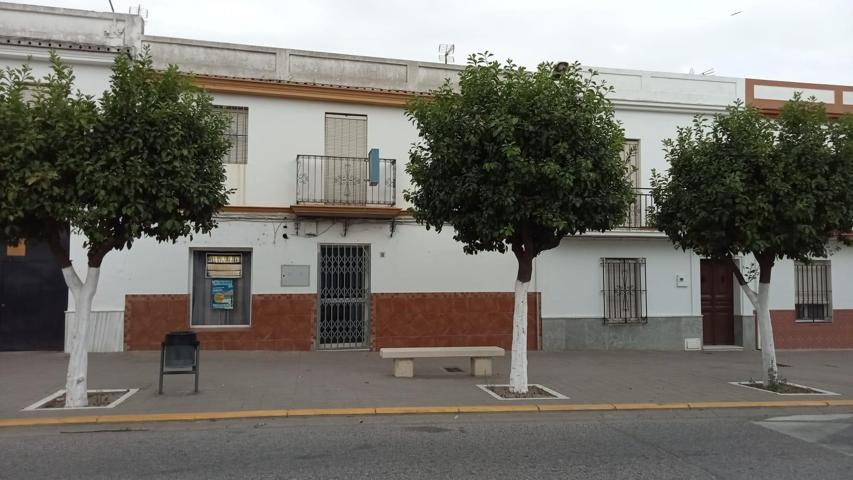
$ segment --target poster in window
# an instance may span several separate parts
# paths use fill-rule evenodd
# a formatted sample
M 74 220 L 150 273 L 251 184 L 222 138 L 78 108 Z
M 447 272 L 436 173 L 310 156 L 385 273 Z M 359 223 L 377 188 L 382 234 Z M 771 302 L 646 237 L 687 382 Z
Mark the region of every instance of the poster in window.
M 233 310 L 234 284 L 234 279 L 215 279 L 211 281 L 211 308 L 215 310 Z

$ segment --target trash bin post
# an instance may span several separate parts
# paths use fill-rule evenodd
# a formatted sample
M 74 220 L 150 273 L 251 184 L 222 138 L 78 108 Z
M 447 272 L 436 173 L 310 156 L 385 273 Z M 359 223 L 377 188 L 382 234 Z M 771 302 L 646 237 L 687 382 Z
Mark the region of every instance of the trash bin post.
M 161 342 L 160 368 L 158 395 L 163 393 L 163 380 L 165 361 L 165 342 Z
M 200 354 L 200 344 L 194 331 L 169 332 L 161 344 L 161 356 L 159 382 L 158 394 L 162 394 L 163 388 L 163 375 L 194 374 L 194 392 L 198 392 Z
M 199 374 L 200 358 L 200 352 L 199 343 L 197 340 L 195 343 L 195 351 L 194 374 L 195 372 L 194 379 L 194 389 L 195 393 L 198 393 Z

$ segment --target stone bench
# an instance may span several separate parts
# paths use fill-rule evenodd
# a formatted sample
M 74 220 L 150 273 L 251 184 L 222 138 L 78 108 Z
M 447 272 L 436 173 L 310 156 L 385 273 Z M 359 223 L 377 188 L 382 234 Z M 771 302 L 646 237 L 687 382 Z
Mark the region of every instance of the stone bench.
M 504 349 L 493 346 L 481 346 L 477 347 L 423 347 L 401 348 L 380 348 L 380 358 L 394 360 L 394 377 L 414 377 L 414 358 L 437 358 L 470 357 L 471 376 L 492 376 L 492 357 L 504 357 Z

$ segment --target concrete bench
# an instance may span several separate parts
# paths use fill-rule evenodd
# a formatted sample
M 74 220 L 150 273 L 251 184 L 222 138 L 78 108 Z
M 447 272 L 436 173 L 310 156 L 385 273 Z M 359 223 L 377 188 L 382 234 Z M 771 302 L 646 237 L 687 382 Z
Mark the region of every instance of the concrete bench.
M 492 376 L 492 357 L 504 357 L 504 349 L 492 346 L 481 346 L 479 347 L 423 347 L 401 348 L 380 348 L 380 358 L 394 360 L 394 377 L 414 377 L 414 358 L 437 358 L 470 357 L 471 376 Z

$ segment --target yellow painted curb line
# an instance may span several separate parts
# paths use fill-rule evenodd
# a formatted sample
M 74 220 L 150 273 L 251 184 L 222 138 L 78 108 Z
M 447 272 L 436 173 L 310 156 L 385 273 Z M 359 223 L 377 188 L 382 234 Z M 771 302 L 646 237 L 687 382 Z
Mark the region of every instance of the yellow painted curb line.
M 614 404 L 606 403 L 600 403 L 596 404 L 543 404 L 539 405 L 540 412 L 555 412 L 588 411 L 608 411 L 615 410 Z
M 538 406 L 534 404 L 519 404 L 515 405 L 485 405 L 463 406 L 458 407 L 459 413 L 513 413 L 538 412 L 540 411 Z
M 573 404 L 563 403 L 499 405 L 373 407 L 357 408 L 328 408 L 261 410 L 205 412 L 101 415 L 71 416 L 66 417 L 16 418 L 0 419 L 0 428 L 7 427 L 55 426 L 70 425 L 167 422 L 186 421 L 206 421 L 236 419 L 298 417 L 426 414 L 493 413 L 517 413 L 607 411 L 672 410 L 709 409 L 821 407 L 853 406 L 853 399 L 829 400 L 747 401 L 695 402 L 647 403 L 615 403 Z
M 615 403 L 613 406 L 615 410 L 647 410 L 670 409 L 688 409 L 690 408 L 688 403 Z
M 304 416 L 347 415 L 376 415 L 376 408 L 329 408 L 327 409 L 295 409 L 287 410 L 287 417 Z
M 745 401 L 701 402 L 691 402 L 687 404 L 691 409 L 712 409 L 735 408 L 763 408 L 786 407 L 825 407 L 830 406 L 826 400 L 781 400 L 779 401 Z
M 388 415 L 411 414 L 455 414 L 459 413 L 459 407 L 455 406 L 430 406 L 426 407 L 378 407 L 375 409 L 377 415 Z

